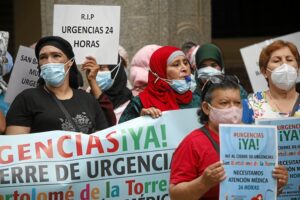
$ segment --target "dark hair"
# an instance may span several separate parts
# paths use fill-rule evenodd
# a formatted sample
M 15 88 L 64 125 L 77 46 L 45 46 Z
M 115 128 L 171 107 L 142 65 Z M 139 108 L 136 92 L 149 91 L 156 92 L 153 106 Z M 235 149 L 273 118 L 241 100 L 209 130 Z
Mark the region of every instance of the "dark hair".
M 104 92 L 112 103 L 114 109 L 117 108 L 132 98 L 132 94 L 131 90 L 128 89 L 126 85 L 127 83 L 127 76 L 125 70 L 125 60 L 119 54 L 118 56 L 118 64 L 114 65 L 107 65 L 110 71 L 114 70 L 115 71 L 111 72 L 111 77 L 114 77 L 114 81 L 112 85 L 108 90 L 104 91 Z M 118 69 L 115 69 L 117 65 L 119 65 Z
M 188 42 L 184 42 L 181 47 L 181 50 L 186 54 L 192 47 L 197 46 L 197 44 L 191 41 L 186 41 Z
M 43 47 L 48 45 L 53 46 L 59 49 L 66 55 L 68 59 L 70 59 L 74 57 L 74 53 L 71 44 L 66 40 L 58 36 L 48 36 L 41 38 L 37 43 L 35 47 L 35 55 L 38 61 L 39 59 L 39 55 L 40 51 Z M 83 79 L 81 73 L 78 71 L 77 66 L 75 60 L 74 60 L 70 70 L 69 83 L 70 87 L 77 89 L 82 86 L 83 86 Z M 40 77 L 37 84 L 41 86 L 45 84 L 45 83 L 44 79 Z M 38 66 L 39 74 L 40 72 L 40 66 Z
M 232 89 L 236 90 L 240 90 L 239 83 L 239 81 L 236 76 L 232 76 L 228 75 L 228 76 L 221 75 L 218 75 L 210 77 L 205 84 L 202 89 L 201 98 L 202 101 L 201 102 L 205 101 L 209 103 L 211 103 L 213 95 L 213 92 L 219 89 L 223 90 Z M 207 115 L 203 112 L 202 108 L 200 107 L 197 112 L 197 114 L 199 118 L 199 122 L 202 124 L 203 124 L 207 123 L 209 119 Z

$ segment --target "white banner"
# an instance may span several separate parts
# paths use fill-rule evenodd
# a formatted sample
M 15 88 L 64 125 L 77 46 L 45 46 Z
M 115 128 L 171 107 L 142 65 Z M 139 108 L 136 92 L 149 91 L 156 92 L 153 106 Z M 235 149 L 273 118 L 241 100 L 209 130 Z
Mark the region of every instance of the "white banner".
M 5 95 L 5 102 L 12 103 L 12 102 L 17 95 L 24 90 L 30 88 L 36 87 L 39 76 L 38 67 L 37 69 L 38 62 L 35 56 L 34 49 L 23 46 L 20 46 L 18 52 L 12 72 L 10 78 L 7 91 Z
M 46 132 L 35 134 L 11 136 L 0 136 L 0 200 L 12 197 L 25 200 L 67 199 L 83 200 L 96 199 L 135 199 L 142 198 L 150 200 L 164 200 L 168 199 L 170 165 L 173 152 L 182 139 L 190 132 L 200 126 L 197 120 L 196 109 L 185 109 L 166 112 L 159 119 L 152 119 L 148 117 L 141 117 L 115 126 L 105 130 L 88 135 L 73 132 L 59 131 Z
M 253 92 L 269 90 L 268 89 L 267 83 L 265 79 L 265 77 L 260 73 L 259 64 L 258 66 L 260 52 L 264 47 L 270 44 L 274 41 L 279 39 L 291 42 L 295 44 L 297 47 L 299 51 L 300 49 L 300 32 L 296 32 L 296 33 L 291 34 L 275 38 L 249 46 L 240 49 L 241 54 L 248 74 L 252 86 Z
M 86 56 L 94 56 L 99 64 L 117 64 L 119 42 L 120 22 L 120 6 L 109 6 L 87 5 L 54 5 L 53 35 L 62 37 L 70 42 L 73 47 L 77 64 L 82 64 Z

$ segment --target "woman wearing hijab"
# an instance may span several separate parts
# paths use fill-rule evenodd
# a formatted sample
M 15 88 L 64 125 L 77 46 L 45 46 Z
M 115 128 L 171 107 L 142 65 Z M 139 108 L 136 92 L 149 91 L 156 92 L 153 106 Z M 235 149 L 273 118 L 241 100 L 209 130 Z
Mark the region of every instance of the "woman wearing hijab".
M 125 61 L 119 54 L 118 59 L 118 65 L 97 65 L 95 58 L 91 57 L 87 57 L 87 59 L 83 65 L 83 69 L 93 70 L 94 72 L 92 77 L 87 77 L 89 84 L 91 88 L 91 92 L 96 98 L 100 95 L 104 95 L 108 97 L 109 101 L 112 103 L 114 111 L 116 118 L 116 122 L 118 122 L 119 118 L 130 101 L 132 97 L 132 92 L 126 87 L 127 81 L 127 76 L 125 70 Z
M 199 97 L 193 95 L 190 90 L 191 84 L 191 69 L 188 60 L 183 52 L 178 48 L 170 46 L 164 46 L 155 51 L 150 58 L 150 70 L 148 76 L 148 84 L 144 91 L 139 94 L 139 96 L 134 97 L 123 113 L 120 119 L 120 123 L 144 115 L 149 115 L 154 118 L 161 116 L 161 111 L 176 110 L 182 108 L 190 108 L 197 107 L 199 102 Z
M 223 58 L 222 53 L 219 47 L 211 43 L 207 43 L 200 46 L 196 53 L 195 57 L 196 61 L 196 70 L 195 74 L 197 86 L 196 90 L 193 92 L 200 96 L 201 96 L 201 89 L 204 84 L 208 78 L 209 76 L 218 75 L 224 74 L 224 70 L 225 66 Z M 247 93 L 244 88 L 240 85 L 241 97 L 242 99 L 246 99 L 248 94 Z
M 77 90 L 78 87 L 83 85 L 83 81 L 81 75 L 78 71 L 74 58 L 74 53 L 69 42 L 60 37 L 54 36 L 47 36 L 38 41 L 35 48 L 35 54 L 38 61 L 38 68 L 40 72 L 40 87 L 28 89 L 18 95 L 13 102 L 7 114 L 7 127 L 6 134 L 23 134 L 57 130 L 74 131 L 88 134 L 107 128 L 108 126 L 104 113 L 93 96 L 82 90 Z

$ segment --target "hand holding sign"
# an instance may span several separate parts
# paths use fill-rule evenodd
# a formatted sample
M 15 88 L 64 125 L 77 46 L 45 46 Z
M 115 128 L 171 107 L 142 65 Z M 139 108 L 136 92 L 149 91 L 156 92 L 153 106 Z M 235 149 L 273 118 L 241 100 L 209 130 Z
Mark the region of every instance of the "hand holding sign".
M 95 58 L 91 56 L 87 56 L 85 61 L 83 62 L 82 66 L 82 70 L 86 70 L 86 73 L 87 79 L 89 82 L 95 80 L 96 80 L 97 72 L 98 74 L 99 68 L 100 67 L 97 63 Z
M 209 186 L 209 188 L 211 188 L 215 186 L 225 179 L 226 178 L 225 171 L 223 165 L 220 161 L 217 162 L 207 167 L 204 172 L 202 176 L 203 181 L 205 185 Z

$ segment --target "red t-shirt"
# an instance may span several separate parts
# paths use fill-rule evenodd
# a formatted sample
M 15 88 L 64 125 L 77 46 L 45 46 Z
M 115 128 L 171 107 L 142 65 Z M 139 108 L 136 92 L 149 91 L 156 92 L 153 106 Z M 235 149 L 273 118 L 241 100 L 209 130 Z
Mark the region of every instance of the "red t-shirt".
M 193 180 L 201 175 L 208 166 L 220 160 L 220 156 L 219 155 L 208 138 L 200 129 L 197 129 L 188 134 L 179 145 L 175 151 L 173 155 L 171 166 L 170 183 L 173 184 L 177 184 L 183 182 L 188 182 Z M 218 200 L 219 196 L 219 186 L 216 186 L 207 192 L 201 199 L 213 199 Z M 219 144 L 219 136 L 211 130 L 206 126 L 210 133 L 213 139 Z

